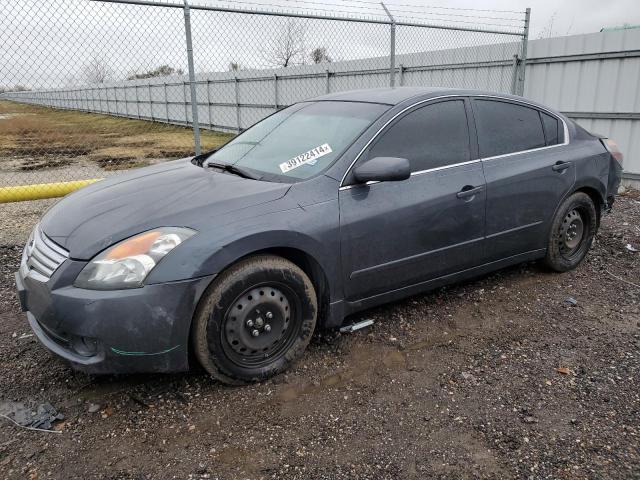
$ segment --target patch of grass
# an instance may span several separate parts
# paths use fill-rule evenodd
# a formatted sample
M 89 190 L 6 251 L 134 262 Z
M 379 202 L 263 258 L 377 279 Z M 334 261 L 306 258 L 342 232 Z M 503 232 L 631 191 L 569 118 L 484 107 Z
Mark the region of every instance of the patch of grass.
M 106 169 L 130 168 L 147 164 L 149 159 L 171 159 L 193 155 L 193 134 L 192 129 L 153 122 L 65 110 L 60 110 L 0 100 L 0 161 L 5 157 L 49 157 L 43 164 L 53 166 L 52 156 L 61 165 L 80 157 L 88 158 Z M 213 149 L 229 139 L 229 134 L 206 131 L 201 132 L 203 150 Z

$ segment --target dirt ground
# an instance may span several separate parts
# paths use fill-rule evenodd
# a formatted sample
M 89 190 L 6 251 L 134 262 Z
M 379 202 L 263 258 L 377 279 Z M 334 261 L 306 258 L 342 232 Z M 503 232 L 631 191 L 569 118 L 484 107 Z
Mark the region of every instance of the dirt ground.
M 484 478 L 625 479 L 640 477 L 640 253 L 625 248 L 628 243 L 640 251 L 640 194 L 633 192 L 619 198 L 612 214 L 605 218 L 593 249 L 579 269 L 565 274 L 551 274 L 534 264 L 520 265 L 462 285 L 454 286 L 366 312 L 350 320 L 374 319 L 375 325 L 350 335 L 331 333 L 316 336 L 303 360 L 288 373 L 261 384 L 232 389 L 212 382 L 199 370 L 188 374 L 115 377 L 92 377 L 73 372 L 67 365 L 50 355 L 32 336 L 14 295 L 12 272 L 18 268 L 20 246 L 4 245 L 0 250 L 0 402 L 49 402 L 67 417 L 55 426 L 61 434 L 21 430 L 0 417 L 0 477 L 42 479 L 296 478 L 305 479 L 365 478 L 370 479 Z
M 159 123 L 65 110 L 60 110 L 0 100 L 0 193 L 4 187 L 23 186 L 88 179 L 102 178 L 127 169 L 193 155 L 193 133 L 191 129 Z M 54 200 L 37 200 L 39 201 L 0 204 L 0 245 L 24 243 L 32 226 L 42 213 Z M 232 137 L 228 134 L 202 130 L 201 135 L 203 151 L 213 149 Z
M 193 155 L 193 134 L 192 129 L 160 123 L 66 110 L 61 110 L 0 100 L 0 187 L 104 177 L 113 171 L 148 165 L 163 160 Z M 203 150 L 210 150 L 229 139 L 231 135 L 203 130 L 201 134 Z

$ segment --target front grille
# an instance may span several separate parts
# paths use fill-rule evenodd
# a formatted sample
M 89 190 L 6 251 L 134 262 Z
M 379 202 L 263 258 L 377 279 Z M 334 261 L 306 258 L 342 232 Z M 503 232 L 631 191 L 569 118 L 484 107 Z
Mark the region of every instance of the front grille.
M 39 226 L 36 226 L 32 233 L 26 246 L 23 256 L 24 265 L 27 274 L 34 279 L 43 282 L 48 281 L 57 269 L 69 256 L 69 252 L 49 239 L 41 230 Z

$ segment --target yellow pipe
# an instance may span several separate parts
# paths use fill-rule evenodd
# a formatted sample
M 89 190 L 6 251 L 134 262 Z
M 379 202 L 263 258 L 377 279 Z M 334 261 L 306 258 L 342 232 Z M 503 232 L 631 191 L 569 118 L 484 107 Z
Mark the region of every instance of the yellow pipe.
M 6 187 L 0 187 L 0 203 L 4 203 L 24 201 L 61 197 L 78 189 L 102 179 L 98 178 L 92 179 L 64 182 L 26 185 Z

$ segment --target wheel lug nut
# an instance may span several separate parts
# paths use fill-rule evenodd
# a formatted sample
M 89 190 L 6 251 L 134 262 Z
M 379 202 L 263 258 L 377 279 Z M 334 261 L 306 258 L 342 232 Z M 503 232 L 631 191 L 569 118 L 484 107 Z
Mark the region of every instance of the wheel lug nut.
M 264 327 L 264 329 L 266 332 L 270 332 L 271 330 L 271 326 L 268 324 L 267 323 Z
M 269 311 L 269 312 L 266 313 L 266 317 L 269 319 L 272 319 L 273 317 L 273 313 Z
M 256 337 L 259 336 L 260 333 L 259 332 L 257 329 L 254 329 L 252 332 L 252 336 Z
M 249 319 L 246 323 L 247 327 L 253 327 L 254 323 L 253 320 Z

